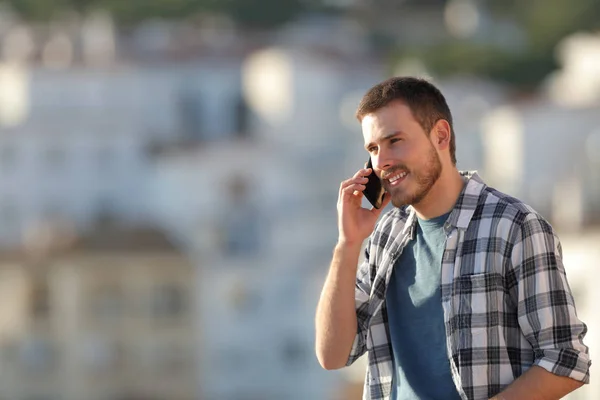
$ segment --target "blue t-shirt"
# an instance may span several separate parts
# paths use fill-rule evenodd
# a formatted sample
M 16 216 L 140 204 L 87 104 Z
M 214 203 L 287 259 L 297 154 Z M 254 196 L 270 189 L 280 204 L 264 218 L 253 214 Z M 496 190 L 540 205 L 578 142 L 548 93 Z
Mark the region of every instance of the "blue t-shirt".
M 415 238 L 406 246 L 394 267 L 386 295 L 386 301 L 393 353 L 395 370 L 392 395 L 392 400 L 447 400 L 460 399 L 451 376 L 450 363 L 448 358 L 440 286 L 441 263 L 446 238 L 443 226 L 449 214 L 428 220 L 418 220 Z

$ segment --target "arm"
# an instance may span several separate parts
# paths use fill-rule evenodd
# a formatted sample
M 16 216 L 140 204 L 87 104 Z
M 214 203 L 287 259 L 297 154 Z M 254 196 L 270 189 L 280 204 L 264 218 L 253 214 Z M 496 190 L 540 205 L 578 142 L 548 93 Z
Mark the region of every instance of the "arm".
M 357 320 L 355 306 L 355 284 L 360 245 L 354 245 L 338 244 L 335 249 L 333 258 L 327 278 L 322 291 L 320 300 L 317 308 L 316 321 L 317 334 L 316 339 L 316 349 L 319 362 L 326 369 L 336 369 L 345 366 L 357 332 Z
M 517 400 L 521 399 L 536 400 L 552 400 L 559 399 L 582 386 L 583 383 L 570 378 L 556 375 L 540 367 L 534 365 L 530 369 L 511 384 L 508 388 L 490 400 Z
M 368 289 L 365 285 L 366 280 L 362 268 L 357 279 L 357 266 L 362 243 L 371 233 L 382 210 L 391 201 L 388 194 L 381 208 L 368 210 L 361 207 L 361 201 L 367 180 L 366 176 L 373 172 L 369 169 L 359 170 L 352 178 L 341 183 L 338 201 L 338 218 L 339 238 L 317 308 L 315 321 L 316 331 L 316 354 L 321 365 L 326 369 L 334 369 L 341 368 L 360 356 L 366 349 L 363 338 L 366 331 L 365 324 L 358 322 L 364 320 L 368 306 Z M 368 252 L 367 259 L 363 265 L 368 265 Z
M 587 330 L 585 325 L 577 316 L 575 306 L 562 261 L 562 253 L 560 243 L 551 226 L 539 216 L 531 214 L 526 217 L 521 226 L 512 253 L 511 259 L 517 283 L 514 295 L 518 309 L 518 322 L 523 334 L 532 347 L 535 354 L 534 366 L 510 385 L 497 398 L 506 400 L 519 398 L 544 399 L 557 399 L 580 387 L 584 383 L 588 383 L 590 362 L 588 347 L 582 342 Z

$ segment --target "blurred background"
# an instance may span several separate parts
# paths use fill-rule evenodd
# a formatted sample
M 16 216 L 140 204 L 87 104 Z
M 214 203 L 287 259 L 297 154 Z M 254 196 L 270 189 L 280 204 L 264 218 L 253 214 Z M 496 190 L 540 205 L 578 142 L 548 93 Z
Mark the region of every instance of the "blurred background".
M 314 311 L 337 237 L 336 204 L 338 185 L 366 162 L 360 128 L 353 115 L 360 98 L 368 88 L 391 75 L 416 75 L 430 78 L 442 89 L 454 114 L 459 169 L 478 171 L 488 184 L 528 202 L 550 220 L 562 239 L 565 264 L 580 315 L 590 328 L 587 338 L 593 360 L 600 360 L 600 315 L 592 309 L 600 300 L 600 107 L 600 2 L 593 0 L 287 0 L 4 0 L 0 4 L 0 400 L 183 400 L 360 399 L 365 363 L 335 372 L 322 371 L 314 355 Z M 600 399 L 600 382 L 592 369 L 592 383 L 573 394 L 570 399 Z

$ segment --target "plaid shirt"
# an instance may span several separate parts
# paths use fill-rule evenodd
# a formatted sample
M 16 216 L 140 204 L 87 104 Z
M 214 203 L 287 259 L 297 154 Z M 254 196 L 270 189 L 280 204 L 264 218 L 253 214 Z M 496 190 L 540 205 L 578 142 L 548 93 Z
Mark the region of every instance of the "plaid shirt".
M 467 182 L 444 226 L 447 238 L 441 266 L 441 293 L 446 332 L 447 353 L 454 382 L 462 399 L 487 399 L 497 394 L 534 364 L 557 375 L 566 376 L 585 383 L 589 381 L 590 353 L 582 341 L 587 331 L 586 325 L 578 319 L 562 261 L 562 251 L 558 238 L 549 223 L 526 204 L 486 186 L 475 172 L 461 172 Z M 367 351 L 368 362 L 363 399 L 390 399 L 394 369 L 385 297 L 393 266 L 407 243 L 414 237 L 416 215 L 412 206 L 392 209 L 380 219 L 365 248 L 365 260 L 358 269 L 355 293 L 358 330 L 347 364 L 350 365 Z

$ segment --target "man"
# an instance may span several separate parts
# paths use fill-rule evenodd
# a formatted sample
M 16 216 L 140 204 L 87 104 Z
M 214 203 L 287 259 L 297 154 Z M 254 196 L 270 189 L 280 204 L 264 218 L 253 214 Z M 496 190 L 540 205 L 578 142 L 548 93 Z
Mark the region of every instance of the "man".
M 371 88 L 361 101 L 357 113 L 374 170 L 362 169 L 340 185 L 338 205 L 339 238 L 316 312 L 316 351 L 320 364 L 327 369 L 336 369 L 351 364 L 367 351 L 369 360 L 364 389 L 364 399 L 558 399 L 589 381 L 589 350 L 582 342 L 588 328 L 578 319 L 563 265 L 559 240 L 549 223 L 529 206 L 486 185 L 476 173 L 457 171 L 452 116 L 443 95 L 429 81 L 413 78 L 392 78 Z M 368 210 L 360 206 L 368 176 L 373 173 L 381 179 L 386 192 L 382 208 Z M 362 243 L 369 235 L 364 262 L 357 268 Z M 377 222 L 382 210 L 391 201 L 394 207 Z

